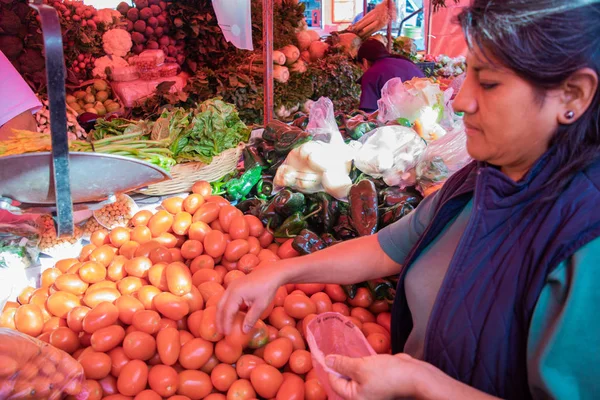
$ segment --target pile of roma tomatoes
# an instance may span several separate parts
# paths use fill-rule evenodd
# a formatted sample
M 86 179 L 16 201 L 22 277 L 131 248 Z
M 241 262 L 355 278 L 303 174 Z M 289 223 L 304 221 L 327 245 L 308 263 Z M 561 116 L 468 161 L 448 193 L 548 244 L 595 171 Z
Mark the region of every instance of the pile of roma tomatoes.
M 241 328 L 244 314 L 241 310 L 236 317 L 233 332 L 225 338 L 216 328 L 216 307 L 227 286 L 233 281 L 272 261 L 298 256 L 289 239 L 279 244 L 256 217 L 244 214 L 220 196 L 212 196 L 208 182 L 198 182 L 187 198 L 174 197 L 164 200 L 158 212 L 140 211 L 130 220 L 130 227 L 92 233 L 91 243 L 83 248 L 78 259 L 64 259 L 41 274 L 41 288 L 26 288 L 15 302 L 7 303 L 0 318 L 0 326 L 14 329 L 48 343 L 69 354 L 82 365 L 85 375 L 81 394 L 73 399 L 200 400 L 241 400 L 259 398 L 285 400 L 320 400 L 328 397 L 316 376 L 305 339 L 307 323 L 320 313 L 334 311 L 349 317 L 362 331 L 373 348 L 380 353 L 390 352 L 389 311 L 386 301 L 374 301 L 368 289 L 361 288 L 351 301 L 339 285 L 309 284 L 288 285 L 280 287 L 272 303 L 250 333 L 242 335 Z M 34 389 L 27 398 L 40 398 Z

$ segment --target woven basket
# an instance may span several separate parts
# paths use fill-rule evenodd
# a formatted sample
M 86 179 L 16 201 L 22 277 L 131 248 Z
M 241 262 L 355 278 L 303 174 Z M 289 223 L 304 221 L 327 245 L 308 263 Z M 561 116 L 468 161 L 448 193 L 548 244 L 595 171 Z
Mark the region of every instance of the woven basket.
M 213 158 L 211 164 L 206 164 L 199 162 L 193 162 L 178 164 L 171 168 L 171 173 L 172 179 L 149 186 L 145 189 L 137 191 L 137 193 L 153 196 L 160 196 L 179 193 L 190 192 L 194 183 L 201 180 L 212 182 L 216 181 L 235 170 L 240 159 L 245 145 L 243 142 L 235 148 L 226 150 L 219 155 Z

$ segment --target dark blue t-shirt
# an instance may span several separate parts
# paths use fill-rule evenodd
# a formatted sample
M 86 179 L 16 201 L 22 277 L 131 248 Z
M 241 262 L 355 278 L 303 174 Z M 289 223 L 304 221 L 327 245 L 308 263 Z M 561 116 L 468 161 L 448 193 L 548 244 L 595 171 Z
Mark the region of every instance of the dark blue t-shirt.
M 412 79 L 416 77 L 421 78 L 425 76 L 423 72 L 411 61 L 400 58 L 385 58 L 375 62 L 372 67 L 365 72 L 361 79 L 361 90 L 360 109 L 369 112 L 373 112 L 378 109 L 377 102 L 381 97 L 381 91 L 383 87 L 390 79 L 398 77 L 404 82 Z

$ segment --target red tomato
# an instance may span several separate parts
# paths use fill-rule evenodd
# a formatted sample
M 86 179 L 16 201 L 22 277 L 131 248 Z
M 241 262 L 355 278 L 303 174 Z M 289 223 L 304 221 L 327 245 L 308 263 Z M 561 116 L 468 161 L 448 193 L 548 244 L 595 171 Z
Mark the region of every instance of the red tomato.
M 231 282 L 237 279 L 242 278 L 247 275 L 243 272 L 238 270 L 230 270 L 225 276 L 223 281 L 223 285 L 225 289 L 228 287 Z
M 104 244 L 94 249 L 90 255 L 89 259 L 102 265 L 105 267 L 108 267 L 114 258 L 116 249 L 108 244 Z
M 107 269 L 107 278 L 112 281 L 117 282 L 126 277 L 127 274 L 124 268 L 124 263 L 128 260 L 125 256 L 121 255 L 117 255 L 113 260 Z
M 83 303 L 87 306 L 92 308 L 102 302 L 106 302 L 113 303 L 121 294 L 117 289 L 105 288 L 103 289 L 95 290 L 91 292 L 88 290 L 83 299 Z
M 192 286 L 192 276 L 188 267 L 184 264 L 180 262 L 175 262 L 168 265 L 166 269 L 166 276 L 167 284 L 169 291 L 173 294 L 177 296 L 182 296 L 190 293 Z
M 389 337 L 390 336 L 390 332 L 380 325 L 376 323 L 369 322 L 365 322 L 367 323 L 364 323 L 361 330 L 362 330 L 363 334 L 367 337 L 372 333 L 379 333 Z
M 130 259 L 134 257 L 137 249 L 140 245 L 138 242 L 131 240 L 122 245 L 119 249 L 119 255 L 123 255 L 126 259 Z
M 134 331 L 126 335 L 123 342 L 123 348 L 127 357 L 133 360 L 141 360 L 145 361 L 151 359 L 154 355 L 156 351 L 156 341 L 152 336 L 144 332 Z
M 131 361 L 129 357 L 125 353 L 123 347 L 116 347 L 107 353 L 111 359 L 111 373 L 114 377 L 118 377 L 120 374 L 122 369 L 125 365 Z
M 348 306 L 346 304 L 342 303 L 335 303 L 333 304 L 332 305 L 332 312 L 340 313 L 341 314 L 345 316 L 350 316 L 350 310 Z
M 192 192 L 195 194 L 199 194 L 205 198 L 210 197 L 212 193 L 212 188 L 209 182 L 203 180 L 201 181 L 196 181 L 192 187 Z
M 311 353 L 305 350 L 295 350 L 291 355 L 289 360 L 289 364 L 291 371 L 299 375 L 302 375 L 307 373 L 313 368 L 312 363 L 312 358 Z
M 196 286 L 192 286 L 190 292 L 182 297 L 188 302 L 190 313 L 200 310 L 204 307 L 204 301 L 202 296 L 200 292 Z
M 212 371 L 210 377 L 211 377 L 211 381 L 215 389 L 222 392 L 226 392 L 231 386 L 238 378 L 235 368 L 228 364 L 217 364 Z
M 316 313 L 317 309 L 315 305 L 309 298 L 304 295 L 295 294 L 291 294 L 286 297 L 284 304 L 284 308 L 286 313 L 290 316 L 296 319 L 304 319 L 307 315 Z
M 148 256 L 153 264 L 162 263 L 169 263 L 173 262 L 171 253 L 169 249 L 161 245 L 158 247 L 151 250 Z
M 14 318 L 16 328 L 21 332 L 31 336 L 36 337 L 42 333 L 44 322 L 42 313 L 39 307 L 33 304 L 27 304 L 17 308 Z
M 204 247 L 201 241 L 195 240 L 186 240 L 181 247 L 181 254 L 184 259 L 190 260 L 195 258 L 201 255 L 204 250 Z
M 327 395 L 324 389 L 321 385 L 318 379 L 314 379 L 305 381 L 305 400 L 327 400 Z
M 390 340 L 389 335 L 385 335 L 381 333 L 371 333 L 367 338 L 368 342 L 375 351 L 379 354 L 389 354 L 391 350 L 390 344 Z
M 319 314 L 332 311 L 332 304 L 331 300 L 327 294 L 322 292 L 313 294 L 309 299 L 315 304 L 316 308 L 316 313 Z
M 68 313 L 74 308 L 82 305 L 78 297 L 70 293 L 64 292 L 56 292 L 47 298 L 46 304 L 46 308 L 49 313 L 55 316 L 62 318 L 66 318 Z
M 383 312 L 386 312 L 390 310 L 390 305 L 387 300 L 375 300 L 371 305 L 369 308 L 369 311 L 374 314 L 377 315 Z
M 196 193 L 192 193 L 183 200 L 183 210 L 193 215 L 199 208 L 199 207 L 205 203 L 205 199 L 204 199 L 203 195 Z
M 138 312 L 144 310 L 143 304 L 137 299 L 130 295 L 123 295 L 117 299 L 114 303 L 118 310 L 118 316 L 119 320 L 125 324 L 130 325 L 132 324 L 134 315 Z
M 137 296 L 138 300 L 142 303 L 145 309 L 157 311 L 154 301 L 154 298 L 161 294 L 160 289 L 150 285 L 145 285 L 140 288 L 137 292 Z
M 185 370 L 179 373 L 179 384 L 177 392 L 180 395 L 186 396 L 193 400 L 199 400 L 204 398 L 212 392 L 213 388 L 209 375 L 201 371 L 189 370 Z
M 148 383 L 151 389 L 163 397 L 168 397 L 173 395 L 177 392 L 178 384 L 178 374 L 176 370 L 169 366 L 165 365 L 156 365 L 150 369 L 148 376 Z
M 188 302 L 184 299 L 167 292 L 164 292 L 157 295 L 153 298 L 153 303 L 156 308 L 163 316 L 171 319 L 176 321 L 181 319 L 189 313 L 189 306 Z
M 258 265 L 260 261 L 256 255 L 250 253 L 242 256 L 238 262 L 237 265 L 238 270 L 244 273 L 244 274 L 248 274 L 254 270 Z
M 188 212 L 182 211 L 175 214 L 175 215 L 172 227 L 173 232 L 178 235 L 184 235 L 188 234 L 189 229 L 192 223 L 192 215 Z
M 180 343 L 182 347 L 187 343 L 195 338 L 194 337 L 194 336 L 189 332 L 185 330 L 178 330 L 180 337 Z
M 216 321 L 217 313 L 217 308 L 213 306 L 206 308 L 203 313 L 202 317 L 202 321 L 200 327 L 200 336 L 205 340 L 212 342 L 217 342 L 221 340 L 224 336 L 217 329 Z
M 246 333 L 243 332 L 243 325 L 246 313 L 242 312 L 238 312 L 234 318 L 230 333 L 225 338 L 226 341 L 233 345 L 241 346 L 243 348 L 248 347 L 252 339 L 260 336 L 265 339 L 266 335 L 265 325 L 260 320 L 260 323 L 256 323 L 253 328 Z M 256 348 L 261 346 L 252 346 Z
M 299 377 L 293 374 L 284 373 L 284 379 L 282 385 L 277 393 L 276 400 L 304 400 L 305 392 L 304 394 L 305 388 L 304 381 Z
M 162 398 L 156 391 L 150 390 L 145 390 L 137 394 L 133 400 L 162 400 Z
M 109 235 L 110 243 L 114 246 L 118 248 L 130 240 L 130 229 L 122 227 L 117 227 L 112 230 Z
M 128 275 L 133 277 L 144 278 L 148 277 L 148 272 L 152 265 L 151 260 L 147 257 L 134 257 L 128 261 L 124 264 L 124 268 Z
M 55 330 L 60 327 L 67 327 L 66 319 L 56 317 L 52 317 L 46 321 L 43 325 L 42 333 L 49 332 L 51 332 Z
M 227 242 L 224 236 L 223 232 L 217 230 L 213 230 L 206 234 L 204 241 L 204 251 L 210 256 L 214 258 L 221 257 L 225 252 L 227 246 Z
M 226 205 L 221 208 L 219 214 L 219 222 L 224 232 L 229 232 L 232 221 L 234 217 L 243 215 L 241 211 L 235 207 L 230 205 Z
M 275 307 L 271 313 L 269 317 L 269 323 L 275 327 L 275 328 L 280 329 L 286 326 L 290 326 L 294 327 L 295 323 L 294 319 L 286 313 L 284 307 Z
M 116 305 L 106 302 L 100 303 L 85 315 L 82 326 L 84 331 L 91 334 L 99 329 L 110 326 L 116 323 L 119 317 L 119 311 Z
M 213 203 L 207 203 L 202 204 L 194 214 L 193 217 L 193 222 L 203 222 L 209 224 L 216 220 L 219 216 L 220 209 L 220 205 Z
M 161 243 L 155 240 L 151 240 L 147 242 L 140 245 L 136 250 L 134 256 L 137 257 L 145 257 L 149 258 L 151 252 L 156 249 L 162 247 Z
M 209 282 L 210 281 L 215 282 L 220 284 L 223 281 L 219 273 L 213 269 L 201 269 L 196 271 L 192 277 L 192 283 L 195 287 L 205 282 Z
M 205 282 L 197 286 L 205 302 L 208 306 L 207 302 L 214 296 L 221 295 L 225 290 L 221 285 L 216 282 Z
M 83 368 L 85 375 L 86 379 L 92 379 L 97 380 L 105 378 L 109 374 L 111 370 L 111 358 L 107 354 L 93 351 L 89 351 L 84 354 L 79 358 L 79 362 Z
M 212 230 L 207 223 L 201 221 L 197 221 L 192 223 L 189 228 L 188 232 L 188 236 L 190 240 L 197 240 L 201 242 L 205 242 L 204 241 L 206 234 Z
M 382 326 L 389 332 L 391 332 L 391 315 L 389 312 L 385 312 L 378 315 L 376 319 L 377 323 Z
M 242 239 L 238 239 L 236 240 L 232 240 L 228 245 L 227 243 L 226 249 L 224 255 L 225 260 L 231 262 L 235 262 L 239 260 L 244 255 L 248 254 L 249 250 L 249 245 L 247 241 Z
M 173 215 L 167 211 L 161 210 L 155 214 L 151 217 L 148 223 L 148 227 L 150 230 L 152 237 L 156 237 L 163 233 L 168 232 L 171 227 L 173 223 L 174 219 Z
M 240 378 L 245 379 L 250 379 L 250 375 L 253 369 L 258 365 L 265 363 L 263 359 L 254 355 L 250 354 L 243 354 L 236 363 L 236 371 Z
M 145 389 L 148 382 L 148 367 L 142 360 L 132 360 L 123 367 L 117 381 L 118 392 L 126 396 L 135 396 Z
M 73 332 L 78 333 L 83 331 L 83 319 L 91 309 L 89 307 L 81 306 L 80 307 L 76 307 L 70 311 L 67 315 L 66 322 L 67 320 L 67 325 Z
M 50 333 L 49 342 L 51 345 L 70 354 L 76 351 L 79 347 L 79 338 L 77 334 L 70 329 L 66 327 L 59 327 Z
M 256 398 L 256 393 L 249 380 L 244 379 L 240 379 L 233 383 L 229 389 L 227 393 L 227 400 L 248 400 Z
M 116 378 L 110 375 L 98 381 L 102 389 L 104 395 L 110 397 L 105 397 L 105 399 L 107 399 L 112 396 L 114 395 L 119 396 L 123 396 L 118 394 L 117 382 Z
M 277 255 L 279 258 L 284 259 L 291 258 L 299 256 L 299 253 L 292 247 L 293 239 L 289 239 L 286 241 L 278 248 Z
M 288 362 L 291 355 L 293 351 L 293 344 L 291 340 L 285 337 L 281 337 L 267 344 L 265 348 L 264 357 L 266 363 L 271 365 L 277 368 L 282 368 Z
M 347 301 L 351 306 L 355 307 L 359 307 L 368 308 L 373 302 L 373 298 L 369 289 L 362 287 L 357 289 L 355 297 L 352 299 L 349 298 Z
M 177 213 L 182 211 L 183 207 L 183 198 L 179 197 L 171 197 L 162 201 L 161 205 L 163 208 L 165 210 L 171 214 L 177 214 Z
M 270 365 L 262 364 L 257 366 L 251 373 L 250 378 L 252 385 L 259 396 L 269 399 L 275 397 L 283 382 L 283 376 L 277 369 Z
M 306 346 L 301 334 L 299 330 L 294 327 L 290 326 L 285 326 L 279 330 L 278 335 L 280 337 L 284 337 L 290 339 L 292 343 L 294 350 L 305 350 Z
M 325 284 L 296 284 L 296 289 L 301 291 L 308 296 L 311 296 L 317 293 L 323 292 L 325 288 Z
M 253 215 L 244 215 L 244 218 L 248 227 L 249 235 L 253 237 L 258 238 L 264 233 L 265 229 L 260 219 Z
M 160 323 L 161 317 L 158 312 L 151 310 L 142 310 L 144 311 L 139 311 L 133 316 L 132 323 L 135 328 L 140 331 L 152 335 L 158 332 Z
M 196 370 L 201 368 L 209 360 L 213 353 L 213 344 L 201 338 L 193 338 L 183 345 L 181 348 L 179 356 L 179 362 L 183 368 Z
M 258 237 L 261 247 L 266 249 L 273 241 L 274 237 L 272 233 L 265 229 L 262 234 Z
M 240 239 L 246 240 L 249 236 L 249 226 L 247 220 L 244 215 L 238 215 L 233 218 L 229 227 L 229 234 L 233 240 Z
M 169 263 L 164 262 L 155 263 L 148 271 L 148 279 L 151 284 L 156 287 L 162 291 L 168 291 L 167 279 L 166 274 L 166 269 Z
M 376 320 L 374 315 L 372 314 L 367 310 L 361 307 L 356 307 L 351 310 L 350 316 L 356 318 L 359 320 L 364 324 L 366 322 L 375 322 Z
M 243 349 L 241 345 L 232 344 L 224 340 L 220 340 L 215 346 L 214 352 L 218 360 L 222 362 L 222 363 L 233 364 L 240 358 L 243 353 Z
M 329 296 L 333 303 L 334 302 L 343 302 L 345 301 L 347 297 L 344 291 L 340 285 L 332 284 L 329 284 L 325 285 L 325 293 Z
M 160 359 L 163 364 L 171 366 L 175 364 L 179 358 L 181 346 L 180 341 L 180 336 L 178 330 L 174 328 L 166 328 L 159 331 L 156 337 L 156 341 L 157 349 Z

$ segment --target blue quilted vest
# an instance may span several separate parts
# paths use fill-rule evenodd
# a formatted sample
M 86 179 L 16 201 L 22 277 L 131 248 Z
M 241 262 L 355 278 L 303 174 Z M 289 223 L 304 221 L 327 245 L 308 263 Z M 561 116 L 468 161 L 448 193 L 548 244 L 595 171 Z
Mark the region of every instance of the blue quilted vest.
M 549 273 L 583 246 L 600 235 L 600 161 L 575 176 L 567 188 L 554 200 L 534 205 L 533 200 L 547 197 L 548 191 L 541 188 L 558 167 L 551 150 L 541 158 L 523 180 L 516 184 L 495 168 L 486 164 L 473 162 L 450 178 L 441 190 L 439 205 L 432 222 L 410 254 L 401 272 L 392 317 L 392 340 L 394 353 L 402 352 L 412 328 L 412 319 L 404 291 L 404 279 L 411 264 L 472 198 L 473 210 L 466 229 L 459 243 L 436 299 L 428 325 L 425 341 L 424 360 L 437 367 L 453 378 L 492 395 L 509 399 L 531 399 L 527 376 L 526 351 L 529 327 L 533 311 Z

